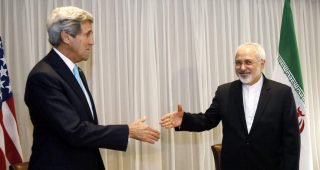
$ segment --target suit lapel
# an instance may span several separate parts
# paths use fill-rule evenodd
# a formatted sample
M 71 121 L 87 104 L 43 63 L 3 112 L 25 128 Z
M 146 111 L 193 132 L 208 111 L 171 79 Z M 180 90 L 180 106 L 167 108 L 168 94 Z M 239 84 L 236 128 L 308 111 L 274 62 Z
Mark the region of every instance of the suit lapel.
M 264 113 L 264 111 L 266 107 L 270 97 L 270 91 L 271 87 L 270 85 L 270 81 L 263 76 L 264 80 L 260 95 L 258 104 L 254 118 L 254 119 L 250 133 L 255 130 L 256 126 L 258 125 L 259 119 L 261 119 Z
M 45 62 L 52 66 L 52 67 L 69 85 L 79 97 L 79 98 L 86 106 L 86 112 L 90 114 L 89 117 L 93 120 L 91 113 L 91 111 L 86 99 L 86 98 L 79 84 L 71 71 L 68 67 L 56 52 L 52 49 L 49 53 L 45 59 Z M 86 81 L 83 81 L 87 90 L 88 94 L 89 94 L 93 109 L 95 115 L 95 110 L 91 95 L 89 90 L 88 89 Z M 81 75 L 82 80 L 86 80 L 85 79 L 82 72 L 80 75 Z M 96 120 L 96 116 L 95 116 L 95 120 Z
M 92 109 L 95 123 L 99 123 L 97 121 L 97 117 L 95 107 L 92 96 L 88 87 L 88 85 L 84 74 L 81 68 L 79 68 L 79 71 L 80 77 L 85 87 L 90 99 L 92 105 Z
M 237 118 L 239 118 L 240 122 L 242 128 L 241 128 L 246 135 L 248 134 L 246 122 L 245 117 L 245 115 L 243 103 L 242 86 L 242 84 L 240 81 L 236 81 L 232 83 L 231 91 L 230 95 L 232 96 L 230 97 L 233 104 L 230 105 L 236 107 L 230 109 L 235 109 L 231 112 L 236 114 Z

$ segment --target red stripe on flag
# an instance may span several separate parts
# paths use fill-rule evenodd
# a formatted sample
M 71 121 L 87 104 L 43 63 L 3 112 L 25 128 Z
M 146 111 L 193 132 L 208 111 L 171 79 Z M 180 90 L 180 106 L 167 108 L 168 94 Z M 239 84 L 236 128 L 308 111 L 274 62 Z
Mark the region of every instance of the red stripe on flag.
M 6 163 L 4 154 L 2 149 L 0 147 L 0 170 L 6 170 Z
M 8 134 L 8 133 L 5 126 L 4 127 L 3 117 L 3 113 L 1 109 L 0 111 L 0 124 L 3 130 L 4 139 L 5 147 L 5 154 L 8 160 L 11 164 L 16 163 L 22 162 L 22 159 L 19 153 L 12 140 Z
M 17 124 L 16 116 L 14 104 L 14 99 L 12 95 L 11 97 L 8 97 L 10 98 L 6 100 L 6 102 L 15 120 L 16 124 Z M 17 128 L 18 130 L 18 127 Z

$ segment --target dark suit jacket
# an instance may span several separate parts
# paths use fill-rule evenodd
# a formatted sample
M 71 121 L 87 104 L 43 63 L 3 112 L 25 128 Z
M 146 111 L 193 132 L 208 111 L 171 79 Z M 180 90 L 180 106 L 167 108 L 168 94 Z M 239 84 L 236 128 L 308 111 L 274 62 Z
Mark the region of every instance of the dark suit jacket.
M 128 125 L 114 125 L 106 126 L 98 125 L 97 117 L 94 104 L 85 79 L 84 74 L 80 71 L 80 75 L 89 94 L 94 112 L 94 120 L 88 104 L 86 98 L 73 74 L 67 66 L 54 50 L 51 50 L 47 56 L 38 63 L 36 65 L 29 74 L 25 91 L 25 102 L 28 106 L 32 123 L 34 127 L 32 153 L 30 159 L 29 170 L 103 170 L 104 166 L 98 148 L 105 148 L 126 151 L 128 140 Z
M 175 130 L 200 131 L 208 130 L 218 125 L 221 119 L 223 127 L 223 135 L 221 157 L 221 165 L 223 170 L 299 170 L 300 144 L 300 138 L 298 122 L 293 95 L 290 87 L 264 78 L 264 81 L 257 108 L 252 127 L 248 134 L 245 118 L 242 93 L 242 84 L 239 80 L 219 86 L 214 97 L 211 105 L 205 113 L 194 114 L 186 113 L 184 115 L 181 127 Z

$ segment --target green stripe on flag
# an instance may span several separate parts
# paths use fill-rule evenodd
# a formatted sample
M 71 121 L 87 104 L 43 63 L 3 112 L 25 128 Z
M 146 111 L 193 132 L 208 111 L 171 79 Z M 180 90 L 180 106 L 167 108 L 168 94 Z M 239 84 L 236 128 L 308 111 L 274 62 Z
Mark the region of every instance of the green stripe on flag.
M 284 8 L 283 12 L 280 36 L 279 51 L 280 56 L 278 60 L 282 68 L 287 76 L 294 76 L 292 77 L 288 77 L 290 82 L 294 88 L 297 93 L 298 93 L 300 97 L 304 102 L 304 97 L 303 90 L 304 92 L 300 63 L 299 59 L 299 55 L 296 38 L 292 13 L 290 5 L 290 0 L 285 0 Z M 286 65 L 288 68 L 288 70 L 284 69 L 283 65 Z M 284 63 L 280 63 L 282 58 Z

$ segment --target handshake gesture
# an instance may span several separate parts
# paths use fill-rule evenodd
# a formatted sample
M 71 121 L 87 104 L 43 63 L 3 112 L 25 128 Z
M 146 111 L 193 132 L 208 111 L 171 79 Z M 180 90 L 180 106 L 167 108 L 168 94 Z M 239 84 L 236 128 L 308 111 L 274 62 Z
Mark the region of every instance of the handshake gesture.
M 129 127 L 129 137 L 138 140 L 152 144 L 159 140 L 160 136 L 160 132 L 151 127 L 145 123 L 143 122 L 147 119 L 145 117 L 141 119 L 138 119 L 128 125 Z M 168 113 L 163 116 L 160 121 L 160 125 L 163 127 L 168 129 L 171 128 L 177 127 L 181 125 L 183 116 L 184 113 L 181 105 L 178 105 L 178 109 L 177 111 Z
M 134 139 L 139 140 L 143 142 L 147 142 L 151 144 L 153 144 L 160 139 L 160 132 L 151 127 L 145 123 L 143 122 L 147 119 L 144 117 L 144 118 L 138 119 L 128 125 L 129 127 L 129 137 Z
M 173 128 L 177 127 L 181 125 L 184 112 L 183 113 L 182 105 L 178 105 L 178 109 L 177 111 L 168 113 L 163 116 L 160 121 L 160 125 L 165 128 L 170 129 L 168 128 Z

